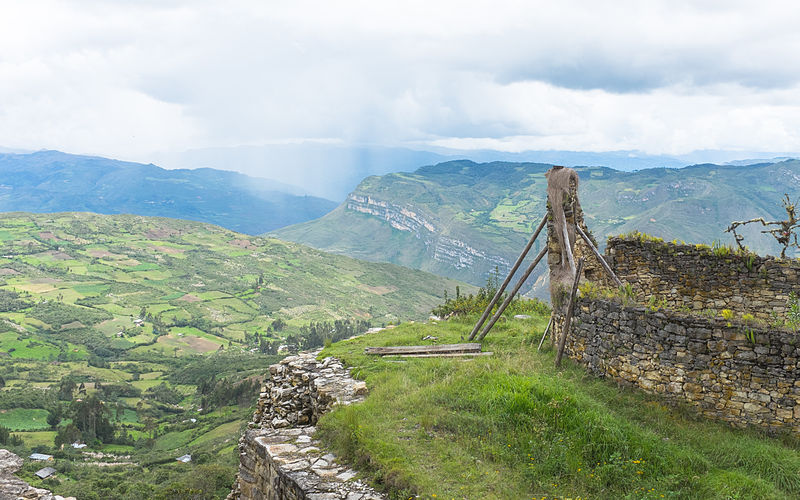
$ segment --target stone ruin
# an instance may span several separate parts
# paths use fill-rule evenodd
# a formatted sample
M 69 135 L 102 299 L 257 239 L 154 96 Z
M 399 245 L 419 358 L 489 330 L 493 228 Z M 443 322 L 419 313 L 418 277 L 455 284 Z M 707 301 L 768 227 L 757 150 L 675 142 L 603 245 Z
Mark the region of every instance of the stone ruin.
M 250 426 L 239 441 L 240 465 L 234 488 L 227 498 L 231 500 L 285 500 L 381 500 L 386 498 L 355 478 L 357 473 L 338 461 L 334 455 L 322 451 L 322 447 L 314 436 L 319 417 L 337 405 L 346 405 L 363 400 L 366 395 L 366 383 L 352 378 L 340 362 L 332 357 L 317 362 L 319 350 L 285 358 L 278 364 L 270 366 L 270 377 L 259 399 L 258 406 Z
M 567 306 L 566 295 L 574 280 L 566 261 L 566 245 L 559 219 L 572 229 L 568 241 L 576 260 L 584 256 L 586 264 L 580 280 L 595 291 L 578 297 L 574 309 L 574 318 L 565 342 L 565 353 L 596 375 L 691 404 L 703 415 L 739 426 L 751 425 L 778 432 L 800 433 L 800 334 L 779 324 L 787 315 L 790 292 L 800 290 L 800 261 L 762 257 L 743 252 L 716 251 L 705 246 L 668 243 L 644 235 L 610 238 L 603 257 L 621 281 L 631 286 L 623 292 L 612 283 L 584 241 L 573 234 L 576 223 L 588 234 L 578 199 L 578 178 L 571 169 L 555 168 L 549 172 L 548 181 L 557 185 L 548 190 L 548 258 L 551 268 L 551 294 L 553 309 L 553 339 L 562 336 Z

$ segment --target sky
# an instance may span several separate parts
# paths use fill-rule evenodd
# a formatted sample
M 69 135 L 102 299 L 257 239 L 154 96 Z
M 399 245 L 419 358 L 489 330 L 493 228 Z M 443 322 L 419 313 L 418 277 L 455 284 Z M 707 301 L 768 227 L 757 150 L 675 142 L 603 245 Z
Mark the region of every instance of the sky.
M 704 149 L 800 152 L 800 8 L 792 1 L 533 1 L 407 0 L 403 1 L 141 0 L 70 1 L 0 0 L 0 146 L 7 148 L 52 149 L 146 162 L 152 154 L 201 148 L 312 142 L 347 145 L 362 144 L 423 148 L 493 149 L 511 152 L 554 149 L 584 151 L 638 150 L 651 154 L 681 154 Z

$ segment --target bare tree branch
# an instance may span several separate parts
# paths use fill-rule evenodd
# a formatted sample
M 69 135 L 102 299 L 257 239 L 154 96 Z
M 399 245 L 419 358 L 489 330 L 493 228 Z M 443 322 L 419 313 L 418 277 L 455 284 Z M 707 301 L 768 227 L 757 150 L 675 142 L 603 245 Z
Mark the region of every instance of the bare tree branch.
M 800 226 L 800 222 L 796 216 L 796 208 L 797 202 L 792 203 L 788 194 L 784 194 L 784 198 L 782 203 L 787 215 L 787 220 L 781 221 L 765 221 L 763 217 L 756 218 L 745 221 L 733 221 L 725 231 L 732 233 L 740 250 L 746 250 L 742 243 L 744 237 L 735 231 L 738 227 L 753 223 L 761 223 L 763 227 L 779 226 L 773 229 L 765 229 L 760 232 L 763 234 L 769 234 L 775 238 L 783 247 L 781 253 L 781 258 L 785 258 L 786 250 L 790 247 L 800 249 L 800 243 L 798 243 L 798 235 L 794 232 Z

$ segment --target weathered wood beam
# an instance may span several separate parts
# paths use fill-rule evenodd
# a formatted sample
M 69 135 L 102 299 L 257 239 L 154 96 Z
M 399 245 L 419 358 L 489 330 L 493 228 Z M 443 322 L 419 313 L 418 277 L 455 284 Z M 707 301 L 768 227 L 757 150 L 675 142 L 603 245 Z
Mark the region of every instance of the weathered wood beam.
M 488 351 L 486 352 L 477 352 L 455 353 L 441 353 L 419 354 L 401 354 L 396 356 L 400 357 L 409 358 L 426 358 L 439 357 L 443 358 L 464 357 L 491 356 L 494 352 Z
M 562 210 L 561 215 L 562 235 L 564 242 L 564 248 L 562 248 L 562 257 L 564 253 L 566 253 L 570 268 L 574 276 L 575 271 L 576 267 L 573 255 L 567 227 L 566 218 Z
M 577 268 L 573 285 L 571 292 L 566 314 L 563 330 L 560 339 L 559 338 L 558 350 L 555 362 L 556 368 L 560 367 L 560 365 L 565 345 L 566 337 L 568 335 L 574 308 L 575 299 L 584 262 L 583 257 L 578 260 Z
M 543 334 L 539 344 L 537 348 L 537 352 L 539 352 L 548 333 L 551 327 L 553 320 L 553 316 L 551 315 L 550 319 Z
M 450 344 L 434 345 L 412 346 L 397 346 L 375 347 L 369 347 L 365 348 L 365 354 L 390 355 L 400 355 L 405 354 L 409 355 L 418 354 L 467 353 L 476 353 L 481 351 L 481 344 L 477 343 L 464 343 L 462 344 Z
M 482 341 L 490 330 L 501 316 L 505 310 L 512 301 L 514 297 L 519 290 L 538 264 L 546 254 L 549 248 L 545 247 L 540 252 L 535 259 L 529 266 L 512 291 L 498 309 L 495 314 L 489 322 L 484 328 L 477 340 Z
M 474 327 L 467 340 L 472 341 L 479 330 L 486 320 L 494 306 L 500 298 L 516 272 L 522 263 L 546 224 L 547 218 L 546 212 L 545 215 L 527 244 L 519 256 L 505 279 L 486 308 L 481 317 Z

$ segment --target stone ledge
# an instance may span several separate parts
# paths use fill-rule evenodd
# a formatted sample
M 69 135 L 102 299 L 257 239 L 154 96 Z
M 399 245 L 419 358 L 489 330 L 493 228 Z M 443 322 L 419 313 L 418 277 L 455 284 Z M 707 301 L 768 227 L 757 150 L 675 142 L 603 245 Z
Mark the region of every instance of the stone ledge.
M 367 390 L 365 382 L 353 379 L 339 360 L 330 357 L 317 362 L 319 350 L 288 357 L 269 368 L 270 376 L 262 392 L 250 426 L 239 442 L 240 464 L 238 476 L 228 500 L 381 500 L 385 497 L 359 481 L 354 471 L 337 461 L 314 437 L 319 417 L 337 405 L 347 405 L 361 401 L 366 397 Z
M 314 439 L 315 426 L 287 429 L 255 429 L 247 431 L 241 456 L 240 483 L 241 498 L 288 499 L 331 500 L 381 500 L 385 498 L 357 479 L 357 473 L 346 465 L 338 463 L 334 455 L 325 452 L 318 440 Z M 261 486 L 266 482 L 271 489 L 265 492 Z M 261 459 L 252 460 L 253 456 Z

